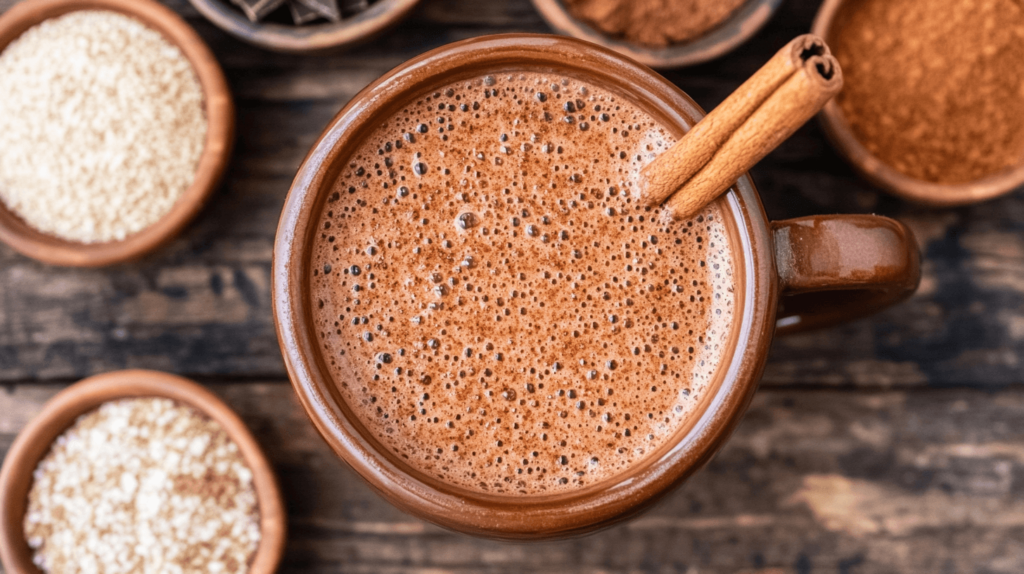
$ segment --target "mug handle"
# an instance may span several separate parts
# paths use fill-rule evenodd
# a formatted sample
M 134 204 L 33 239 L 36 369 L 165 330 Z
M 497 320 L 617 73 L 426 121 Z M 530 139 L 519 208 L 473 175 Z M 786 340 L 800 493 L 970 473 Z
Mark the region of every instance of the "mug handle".
M 912 232 L 902 223 L 885 217 L 869 215 L 834 215 L 806 217 L 772 222 L 776 267 L 779 279 L 780 297 L 776 322 L 776 334 L 784 335 L 832 325 L 869 315 L 909 297 L 916 289 L 920 280 L 920 253 Z

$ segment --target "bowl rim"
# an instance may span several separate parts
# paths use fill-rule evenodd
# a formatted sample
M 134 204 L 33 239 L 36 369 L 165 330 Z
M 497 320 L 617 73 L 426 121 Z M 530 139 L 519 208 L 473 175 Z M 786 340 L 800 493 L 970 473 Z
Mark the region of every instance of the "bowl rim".
M 193 381 L 173 374 L 147 370 L 120 370 L 88 377 L 62 390 L 44 404 L 42 409 L 20 432 L 8 451 L 0 473 L 0 561 L 10 574 L 42 574 L 32 561 L 32 555 L 24 536 L 22 523 L 28 491 L 32 483 L 32 473 L 55 439 L 75 422 L 79 416 L 108 401 L 136 397 L 155 397 L 168 398 L 192 407 L 221 425 L 236 444 L 252 472 L 260 513 L 261 540 L 250 569 L 250 574 L 269 574 L 275 571 L 283 553 L 286 535 L 286 516 L 276 477 L 260 446 L 239 416 L 223 401 L 210 391 Z
M 404 93 L 436 89 L 442 75 L 455 74 L 460 78 L 492 71 L 495 67 L 536 68 L 549 71 L 566 69 L 570 75 L 588 74 L 591 81 L 615 84 L 616 89 L 628 89 L 679 136 L 704 114 L 691 98 L 655 72 L 609 49 L 570 37 L 519 33 L 479 37 L 448 44 L 406 62 L 365 88 L 329 123 L 299 169 L 283 208 L 275 242 L 272 275 L 272 301 L 279 342 L 290 380 L 308 416 L 331 448 L 382 496 L 400 508 L 430 522 L 465 533 L 499 539 L 528 540 L 562 538 L 591 532 L 632 516 L 650 506 L 710 460 L 738 422 L 752 397 L 765 364 L 774 329 L 778 290 L 771 237 L 766 216 L 749 175 L 741 176 L 736 185 L 719 199 L 734 243 L 734 269 L 738 291 L 733 339 L 735 351 L 721 367 L 702 411 L 679 437 L 629 475 L 577 492 L 519 498 L 484 494 L 444 485 L 390 459 L 333 391 L 333 378 L 326 376 L 307 289 L 310 252 L 306 247 L 317 226 L 317 214 L 348 150 L 383 113 L 390 113 Z
M 870 152 L 854 134 L 850 125 L 837 102 L 834 98 L 818 114 L 820 124 L 829 140 L 845 160 L 862 176 L 874 185 L 899 197 L 927 205 L 942 207 L 960 206 L 984 201 L 1009 193 L 1024 184 L 1024 161 L 1016 167 L 996 173 L 974 181 L 957 184 L 945 184 L 926 181 L 903 174 Z M 816 15 L 811 32 L 830 42 L 834 25 L 845 0 L 825 0 Z
M 235 116 L 231 94 L 221 67 L 207 45 L 184 20 L 168 8 L 152 0 L 26 0 L 15 5 L 0 16 L 0 52 L 26 30 L 45 20 L 78 10 L 108 10 L 128 16 L 162 34 L 165 39 L 178 47 L 190 62 L 201 85 L 208 127 L 203 151 L 197 164 L 193 182 L 164 216 L 146 228 L 121 240 L 96 243 L 84 243 L 64 239 L 36 230 L 0 202 L 0 240 L 22 254 L 48 264 L 81 267 L 101 267 L 136 259 L 172 241 L 198 213 L 221 181 L 226 170 L 234 142 Z
M 290 26 L 272 23 L 252 22 L 239 11 L 228 5 L 227 0 L 189 0 L 192 6 L 216 26 L 235 37 L 256 46 L 278 52 L 297 54 L 321 52 L 353 46 L 372 37 L 402 20 L 421 0 L 380 0 L 361 13 L 337 22 L 300 26 Z
M 658 69 L 672 69 L 700 64 L 723 56 L 746 42 L 768 22 L 781 4 L 782 0 L 747 0 L 728 18 L 699 37 L 691 41 L 662 48 L 652 48 L 615 38 L 595 29 L 570 13 L 564 4 L 564 0 L 532 0 L 535 7 L 549 25 L 559 33 L 592 42 L 614 50 L 647 66 Z

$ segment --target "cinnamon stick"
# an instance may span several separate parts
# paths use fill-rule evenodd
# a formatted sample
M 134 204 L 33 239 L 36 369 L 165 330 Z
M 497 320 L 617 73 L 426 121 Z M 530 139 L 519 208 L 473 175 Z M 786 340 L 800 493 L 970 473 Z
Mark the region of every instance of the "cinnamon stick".
M 843 81 L 840 67 L 822 38 L 810 34 L 797 37 L 776 54 L 758 71 L 670 148 L 641 170 L 639 182 L 634 194 L 642 204 L 653 205 L 667 201 L 666 207 L 675 219 L 689 217 L 730 187 L 744 173 L 805 123 L 841 89 Z

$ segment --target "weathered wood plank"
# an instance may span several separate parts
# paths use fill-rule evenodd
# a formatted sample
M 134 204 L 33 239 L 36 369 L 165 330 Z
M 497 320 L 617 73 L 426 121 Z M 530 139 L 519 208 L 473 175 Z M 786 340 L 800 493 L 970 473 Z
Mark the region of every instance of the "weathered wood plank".
M 278 377 L 284 376 L 270 314 L 268 277 L 273 237 L 281 205 L 297 166 L 324 126 L 343 105 L 367 83 L 408 58 L 452 40 L 493 32 L 546 30 L 529 1 L 477 2 L 470 0 L 425 0 L 413 17 L 370 44 L 345 54 L 311 57 L 272 54 L 238 42 L 203 20 L 185 0 L 167 0 L 167 4 L 188 18 L 222 61 L 238 103 L 238 144 L 226 182 L 197 221 L 169 247 L 136 264 L 91 272 L 41 266 L 0 247 L 0 381 L 75 379 L 91 373 L 129 366 L 145 366 L 201 376 Z M 1024 197 L 1019 193 L 975 207 L 932 211 L 906 204 L 876 191 L 856 176 L 826 142 L 816 124 L 804 128 L 753 170 L 768 213 L 777 218 L 836 212 L 876 212 L 908 219 L 925 245 L 925 276 L 920 293 L 911 301 L 878 317 L 831 330 L 777 341 L 764 381 L 766 385 L 827 385 L 869 387 L 950 386 L 996 387 L 1019 384 L 1024 348 Z M 788 39 L 809 29 L 816 3 L 786 2 L 768 26 L 749 43 L 717 62 L 665 74 L 711 109 Z M 14 4 L 16 0 L 0 0 L 0 11 Z
M 289 384 L 274 383 L 210 385 L 242 415 L 265 448 L 281 478 L 290 517 L 290 538 L 284 572 L 578 572 L 661 572 L 793 574 L 814 572 L 842 574 L 975 572 L 1010 573 L 1024 570 L 1024 391 L 921 390 L 865 392 L 763 390 L 729 444 L 712 463 L 655 509 L 634 521 L 589 537 L 565 542 L 517 545 L 485 541 L 447 532 L 404 515 L 369 490 L 320 440 L 295 401 Z M 5 452 L 15 434 L 60 385 L 15 385 L 0 391 L 0 453 Z

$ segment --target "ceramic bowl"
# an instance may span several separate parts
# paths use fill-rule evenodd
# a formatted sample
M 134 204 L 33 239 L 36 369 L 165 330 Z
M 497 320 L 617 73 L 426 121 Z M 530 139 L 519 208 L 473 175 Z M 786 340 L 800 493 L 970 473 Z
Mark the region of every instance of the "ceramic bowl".
M 1024 163 L 1016 167 L 988 177 L 962 184 L 944 184 L 926 181 L 903 174 L 874 155 L 857 139 L 838 103 L 833 99 L 823 109 L 819 117 L 825 133 L 834 146 L 859 173 L 875 185 L 902 198 L 934 206 L 955 206 L 979 202 L 997 197 L 1024 185 Z M 813 25 L 812 32 L 822 37 L 827 43 L 831 40 L 844 0 L 826 0 L 820 8 Z
M 643 64 L 656 69 L 670 69 L 698 64 L 723 56 L 745 42 L 764 26 L 780 5 L 781 0 L 749 0 L 721 24 L 695 40 L 662 48 L 647 47 L 615 38 L 595 29 L 569 12 L 563 0 L 533 0 L 534 5 L 550 26 L 558 33 L 589 41 L 614 50 Z
M 193 407 L 221 425 L 238 447 L 246 463 L 252 471 L 260 512 L 261 540 L 249 574 L 270 574 L 274 572 L 282 555 L 285 541 L 285 511 L 274 474 L 260 447 L 237 414 L 212 393 L 194 382 L 171 374 L 142 370 L 125 370 L 98 375 L 83 380 L 58 393 L 20 433 L 8 451 L 0 474 L 0 559 L 7 574 L 42 574 L 32 561 L 32 553 L 23 534 L 22 523 L 34 470 L 54 440 L 80 416 L 108 401 L 133 397 L 157 397 L 168 398 Z
M 129 16 L 159 32 L 170 42 L 180 48 L 195 70 L 204 93 L 208 130 L 204 149 L 198 164 L 194 182 L 165 216 L 150 226 L 122 240 L 89 244 L 61 239 L 37 230 L 0 204 L 0 239 L 22 254 L 50 264 L 85 267 L 98 267 L 136 259 L 167 243 L 177 235 L 198 212 L 219 183 L 227 165 L 233 142 L 235 126 L 234 109 L 228 85 L 216 59 L 202 40 L 187 23 L 169 9 L 152 0 L 26 0 L 15 5 L 0 17 L 0 51 L 27 30 L 45 20 L 78 10 L 109 10 Z
M 262 48 L 278 52 L 299 54 L 318 53 L 345 49 L 366 41 L 400 21 L 420 0 L 380 0 L 361 13 L 338 22 L 295 26 L 250 21 L 243 13 L 231 5 L 230 0 L 190 0 L 191 4 L 204 16 L 218 27 L 239 39 Z

